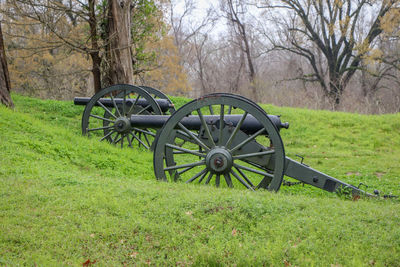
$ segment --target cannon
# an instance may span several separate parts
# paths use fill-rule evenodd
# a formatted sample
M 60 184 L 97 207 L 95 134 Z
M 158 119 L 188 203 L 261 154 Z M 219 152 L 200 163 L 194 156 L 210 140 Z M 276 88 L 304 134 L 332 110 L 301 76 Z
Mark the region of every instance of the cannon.
M 116 85 L 105 89 L 90 98 L 75 98 L 75 104 L 86 105 L 82 118 L 82 131 L 84 135 L 95 136 L 101 141 L 106 140 L 113 144 L 130 147 L 142 147 L 154 150 L 153 164 L 155 176 L 160 181 L 183 181 L 187 183 L 195 183 L 213 184 L 218 187 L 244 187 L 252 191 L 259 189 L 278 191 L 282 184 L 284 175 L 329 192 L 344 192 L 357 196 L 361 195 L 374 196 L 353 185 L 344 182 L 314 169 L 307 165 L 287 157 L 279 130 L 289 128 L 289 123 L 282 123 L 279 116 L 267 114 L 261 107 L 252 101 L 241 96 L 223 93 L 210 94 L 187 103 L 177 110 L 167 96 L 153 88 L 128 85 Z

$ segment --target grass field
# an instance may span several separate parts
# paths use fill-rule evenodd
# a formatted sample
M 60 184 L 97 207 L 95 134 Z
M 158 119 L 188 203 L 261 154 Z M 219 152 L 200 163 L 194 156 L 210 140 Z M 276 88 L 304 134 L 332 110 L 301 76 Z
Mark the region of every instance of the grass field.
M 80 121 L 83 108 L 74 106 L 72 102 L 48 101 L 13 95 L 16 106 L 14 111 L 0 106 L 0 266 L 30 265 L 49 266 L 71 265 L 79 266 L 86 262 L 101 266 L 138 265 L 206 265 L 210 266 L 231 265 L 248 266 L 400 266 L 400 199 L 361 199 L 356 201 L 307 186 L 282 187 L 278 193 L 260 191 L 253 193 L 243 189 L 230 189 L 205 186 L 156 182 L 152 167 L 152 153 L 144 150 L 121 149 L 80 136 Z M 290 129 L 281 131 L 286 154 L 294 159 L 296 154 L 305 156 L 305 163 L 323 172 L 354 185 L 365 183 L 371 193 L 373 189 L 400 196 L 400 114 L 373 116 L 262 105 L 268 113 L 282 115 L 282 121 L 290 121 Z M 187 100 L 181 98 L 173 98 L 178 107 Z

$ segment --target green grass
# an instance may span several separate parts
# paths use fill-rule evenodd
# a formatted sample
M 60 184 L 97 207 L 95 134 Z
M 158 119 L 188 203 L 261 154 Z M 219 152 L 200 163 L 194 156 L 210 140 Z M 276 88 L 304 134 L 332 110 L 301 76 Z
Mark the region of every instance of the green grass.
M 400 200 L 364 199 L 354 201 L 307 186 L 284 187 L 277 193 L 261 191 L 253 193 L 243 189 L 217 189 L 212 187 L 158 182 L 154 178 L 151 152 L 124 150 L 80 136 L 80 119 L 83 108 L 73 106 L 72 102 L 48 101 L 13 95 L 16 107 L 13 111 L 0 106 L 0 266 L 31 265 L 79 265 L 88 260 L 101 266 L 130 265 L 217 265 L 331 266 L 400 266 Z M 265 104 L 265 109 L 272 114 L 281 114 L 284 121 L 290 121 L 290 130 L 281 130 L 287 156 L 295 158 L 295 154 L 304 155 L 306 164 L 337 178 L 356 185 L 361 182 L 386 193 L 400 194 L 400 114 L 376 116 L 276 107 Z M 184 104 L 184 98 L 172 100 L 179 105 Z

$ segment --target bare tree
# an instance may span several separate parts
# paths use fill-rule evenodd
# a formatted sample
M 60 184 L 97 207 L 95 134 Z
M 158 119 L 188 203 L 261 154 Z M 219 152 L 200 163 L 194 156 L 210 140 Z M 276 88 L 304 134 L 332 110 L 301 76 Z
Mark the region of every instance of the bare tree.
M 362 60 L 366 57 L 373 47 L 375 39 L 383 33 L 383 21 L 386 25 L 391 24 L 391 29 L 399 26 L 398 16 L 393 16 L 399 8 L 399 0 L 370 1 L 364 0 L 332 1 L 328 0 L 282 0 L 278 1 L 263 1 L 258 7 L 267 9 L 268 25 L 274 24 L 273 31 L 266 31 L 265 37 L 270 41 L 273 50 L 284 50 L 301 56 L 309 62 L 312 72 L 298 78 L 313 82 L 318 82 L 326 95 L 330 98 L 334 109 L 340 104 L 343 93 L 351 78 L 362 66 Z M 371 22 L 364 24 L 367 19 Z M 367 29 L 362 32 L 358 29 Z
M 197 35 L 201 35 L 209 31 L 214 25 L 217 20 L 217 17 L 214 9 L 211 7 L 207 9 L 204 16 L 198 21 L 194 21 L 194 17 L 193 13 L 196 12 L 197 8 L 194 0 L 184 0 L 183 5 L 183 11 L 180 13 L 176 13 L 175 10 L 177 6 L 180 1 L 176 1 L 172 0 L 170 3 L 170 21 L 172 34 L 174 37 L 175 44 L 178 48 L 180 53 L 184 54 L 188 52 L 184 50 L 187 48 L 187 44 Z
M 96 11 L 95 8 L 96 4 L 96 0 L 88 0 L 88 2 L 80 1 L 40 0 L 41 1 L 23 0 L 8 0 L 6 6 L 1 12 L 7 16 L 8 21 L 11 25 L 24 26 L 20 18 L 26 18 L 32 21 L 32 24 L 42 25 L 45 31 L 52 35 L 53 39 L 49 40 L 36 40 L 36 47 L 24 47 L 24 49 L 28 49 L 36 53 L 45 50 L 50 50 L 62 47 L 67 47 L 76 52 L 85 54 L 90 56 L 92 60 L 92 67 L 91 71 L 93 75 L 95 92 L 101 91 L 100 57 L 99 53 L 100 47 L 98 43 Z M 89 38 L 85 39 L 75 31 L 76 27 L 80 23 L 88 23 L 90 30 Z M 16 38 L 21 38 L 25 39 L 28 37 L 22 36 L 10 36 Z M 66 16 L 70 21 L 65 21 Z M 90 39 L 90 43 L 85 41 Z
M 247 72 L 253 99 L 257 101 L 257 93 L 255 85 L 255 81 L 256 75 L 255 66 L 253 62 L 253 55 L 250 40 L 248 25 L 245 21 L 245 16 L 247 12 L 247 6 L 243 0 L 228 0 L 226 1 L 220 1 L 220 6 L 226 17 L 228 21 L 228 24 L 233 31 L 233 43 L 237 45 L 243 55 L 241 56 L 241 60 L 244 56 L 246 59 Z M 244 64 L 241 61 L 240 64 Z
M 28 49 L 35 53 L 46 51 L 55 51 L 60 48 L 90 56 L 92 63 L 91 71 L 94 79 L 95 92 L 99 91 L 104 85 L 119 83 L 127 83 L 131 84 L 135 81 L 133 76 L 148 70 L 155 64 L 155 54 L 151 51 L 146 51 L 145 46 L 150 40 L 155 40 L 162 35 L 163 27 L 162 15 L 155 0 L 109 0 L 105 1 L 89 0 L 82 1 L 78 0 L 8 0 L 5 5 L 1 5 L 1 12 L 7 16 L 7 22 L 18 27 L 26 27 L 39 28 L 48 39 L 37 38 L 32 42 L 22 35 L 12 36 L 16 39 L 22 39 L 28 43 L 32 44 L 32 47 L 23 46 L 22 49 Z M 27 24 L 22 23 L 21 18 L 27 19 Z
M 14 107 L 13 102 L 10 95 L 11 86 L 10 81 L 7 64 L 4 46 L 1 22 L 0 23 L 0 103 L 1 103 L 9 107 Z

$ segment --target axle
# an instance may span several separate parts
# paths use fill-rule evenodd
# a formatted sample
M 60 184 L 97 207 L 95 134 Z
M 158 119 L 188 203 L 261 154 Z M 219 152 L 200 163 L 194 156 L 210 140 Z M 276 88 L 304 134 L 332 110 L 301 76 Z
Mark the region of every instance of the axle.
M 158 129 L 162 128 L 170 116 L 166 115 L 154 115 L 150 116 L 142 115 L 132 115 L 130 119 L 131 125 L 132 127 L 141 128 L 151 128 Z M 261 123 L 255 118 L 251 114 L 247 115 L 240 128 L 244 132 L 248 134 L 255 133 L 263 127 Z M 199 116 L 192 115 L 183 118 L 180 122 L 189 130 L 200 130 L 202 123 Z M 225 125 L 235 127 L 243 116 L 242 114 L 235 114 L 233 115 L 225 115 L 224 118 Z M 268 117 L 279 131 L 282 128 L 289 129 L 289 123 L 282 123 L 279 116 L 273 115 L 268 115 Z M 213 125 L 218 128 L 219 126 L 220 115 L 203 115 L 204 119 L 207 125 Z
M 149 106 L 149 102 L 146 99 L 142 98 L 135 99 L 131 98 L 126 98 L 125 102 L 127 106 L 138 105 L 144 107 L 142 108 Z M 159 106 L 162 112 L 164 112 L 168 111 L 172 104 L 167 100 L 165 99 L 155 99 L 155 100 Z M 91 98 L 85 97 L 75 97 L 74 100 L 74 104 L 77 105 L 87 105 L 89 102 Z M 114 104 L 111 98 L 101 98 L 100 97 L 99 102 L 105 106 L 110 108 L 114 107 Z M 114 98 L 115 104 L 120 107 L 123 103 L 123 98 Z M 147 110 L 150 111 L 152 110 L 151 107 Z M 99 106 L 98 102 L 94 105 Z

